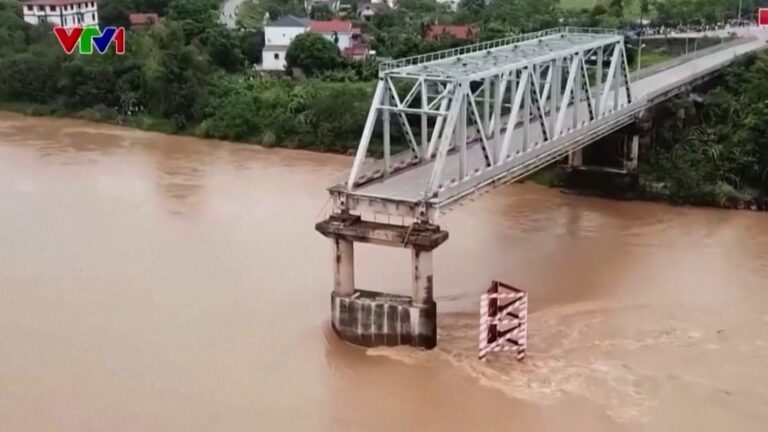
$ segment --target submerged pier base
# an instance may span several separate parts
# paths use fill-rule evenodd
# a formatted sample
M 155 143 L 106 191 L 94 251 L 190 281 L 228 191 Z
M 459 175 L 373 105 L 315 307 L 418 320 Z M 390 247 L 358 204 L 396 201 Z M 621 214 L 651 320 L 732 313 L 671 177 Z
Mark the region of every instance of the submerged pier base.
M 436 305 L 433 299 L 433 250 L 448 239 L 448 232 L 441 230 L 439 226 L 419 223 L 408 226 L 393 225 L 361 220 L 359 216 L 341 213 L 316 224 L 316 230 L 331 240 L 334 246 L 334 287 L 331 298 L 332 327 L 343 340 L 362 346 L 381 346 L 408 345 L 429 349 L 436 347 L 437 333 Z M 355 242 L 361 242 L 410 249 L 412 257 L 412 277 L 411 296 L 357 289 L 354 280 L 354 246 Z

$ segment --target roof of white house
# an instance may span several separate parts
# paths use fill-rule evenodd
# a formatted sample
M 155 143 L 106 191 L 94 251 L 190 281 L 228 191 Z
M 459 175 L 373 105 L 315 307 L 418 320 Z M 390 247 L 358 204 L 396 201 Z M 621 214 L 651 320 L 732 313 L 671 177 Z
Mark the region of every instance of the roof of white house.
M 267 25 L 269 27 L 300 27 L 304 28 L 309 27 L 310 23 L 310 19 L 296 17 L 292 15 L 286 15 L 272 22 Z
M 336 19 L 327 21 L 313 20 L 310 21 L 310 27 L 311 31 L 319 33 L 330 33 L 335 32 L 342 33 L 350 33 L 352 30 L 352 23 L 348 21 L 344 21 Z

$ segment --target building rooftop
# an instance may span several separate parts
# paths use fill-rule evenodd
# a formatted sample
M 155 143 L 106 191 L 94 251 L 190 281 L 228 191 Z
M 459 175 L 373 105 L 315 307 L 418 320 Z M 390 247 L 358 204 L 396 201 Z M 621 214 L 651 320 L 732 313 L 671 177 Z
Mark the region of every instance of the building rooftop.
M 149 24 L 159 21 L 159 16 L 155 13 L 129 13 L 129 20 L 132 25 L 142 25 Z
M 336 19 L 332 19 L 334 20 L 326 21 L 312 20 L 310 23 L 310 30 L 314 32 L 323 33 L 332 33 L 330 32 L 348 33 L 352 31 L 352 23 L 348 21 L 344 21 Z
M 427 28 L 425 37 L 430 40 L 438 38 L 441 35 L 446 34 L 451 36 L 456 39 L 463 40 L 469 39 L 473 35 L 474 31 L 470 25 L 447 25 L 433 24 Z

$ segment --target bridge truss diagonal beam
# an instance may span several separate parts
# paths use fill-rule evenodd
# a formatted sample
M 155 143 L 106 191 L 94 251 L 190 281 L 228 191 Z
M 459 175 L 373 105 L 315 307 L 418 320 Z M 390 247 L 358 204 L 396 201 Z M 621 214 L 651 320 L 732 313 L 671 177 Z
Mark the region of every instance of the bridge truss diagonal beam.
M 436 209 L 447 205 L 492 173 L 500 173 L 529 165 L 533 159 L 562 147 L 567 137 L 576 136 L 597 122 L 628 109 L 633 103 L 623 38 L 614 32 L 564 28 L 520 36 L 506 44 L 507 39 L 411 59 L 398 60 L 382 66 L 371 106 L 351 171 L 345 183 L 331 188 L 336 211 L 372 210 L 356 203 L 370 203 L 378 213 L 401 214 L 431 223 Z M 367 160 L 372 144 L 381 150 L 381 159 L 370 164 Z M 394 125 L 389 119 L 393 113 L 399 119 Z M 404 212 L 398 204 L 411 209 Z

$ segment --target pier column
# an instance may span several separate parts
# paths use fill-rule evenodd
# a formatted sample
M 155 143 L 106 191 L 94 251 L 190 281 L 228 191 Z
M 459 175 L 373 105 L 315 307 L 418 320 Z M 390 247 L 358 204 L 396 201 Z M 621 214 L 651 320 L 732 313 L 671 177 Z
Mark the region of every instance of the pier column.
M 428 305 L 433 302 L 433 262 L 432 251 L 424 251 L 417 248 L 412 248 L 412 279 L 413 301 L 414 305 L 421 306 Z
M 570 168 L 579 167 L 583 165 L 583 149 L 579 149 L 569 153 L 568 161 L 568 165 Z
M 334 293 L 339 296 L 350 296 L 354 294 L 354 244 L 352 241 L 339 238 L 332 239 L 334 246 Z
M 633 134 L 631 138 L 625 136 L 625 155 L 624 168 L 628 171 L 632 171 L 636 170 L 638 166 L 639 150 L 639 134 Z
M 428 349 L 435 348 L 437 341 L 437 328 L 436 305 L 433 298 L 433 256 L 432 249 L 423 249 L 419 247 L 412 247 L 412 301 L 410 309 L 410 332 L 412 345 L 423 347 Z

